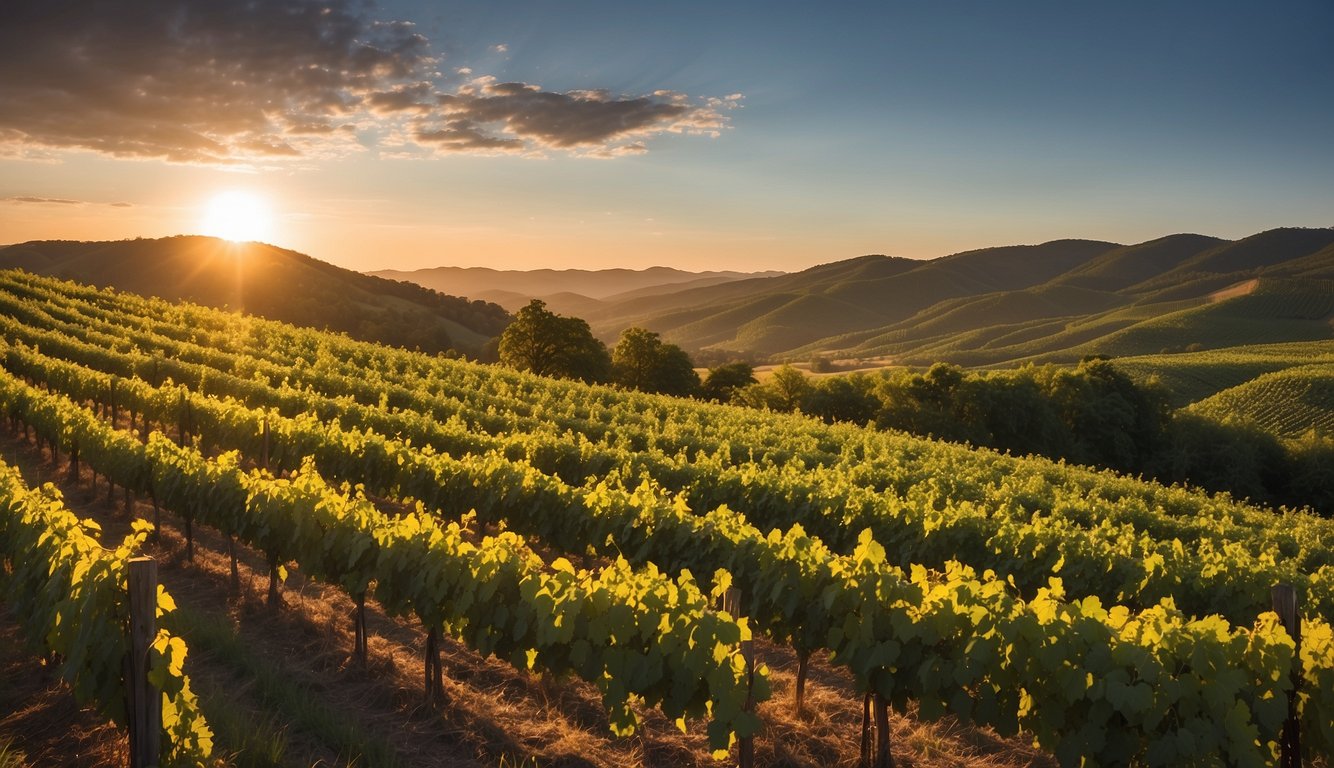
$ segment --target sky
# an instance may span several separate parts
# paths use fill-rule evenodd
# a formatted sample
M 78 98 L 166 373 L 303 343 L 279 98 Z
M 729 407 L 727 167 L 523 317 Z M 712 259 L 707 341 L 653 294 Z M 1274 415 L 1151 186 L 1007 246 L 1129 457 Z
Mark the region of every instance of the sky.
M 784 2 L 454 2 L 450 0 L 253 0 L 244 4 L 206 0 L 5 0 L 0 27 L 0 244 L 39 239 L 101 240 L 208 232 L 253 237 L 358 270 L 459 265 L 516 269 L 674 266 L 685 269 L 791 270 L 871 253 L 930 258 L 973 248 L 1075 237 L 1133 243 L 1183 231 L 1235 238 L 1278 226 L 1334 226 L 1334 3 L 1312 2 Z

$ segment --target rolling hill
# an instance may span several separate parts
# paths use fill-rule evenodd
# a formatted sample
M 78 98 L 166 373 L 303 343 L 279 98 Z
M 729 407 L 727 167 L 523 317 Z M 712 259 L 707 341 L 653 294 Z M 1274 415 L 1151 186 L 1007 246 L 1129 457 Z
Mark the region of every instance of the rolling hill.
M 1262 375 L 1238 385 L 1221 391 L 1189 407 L 1193 411 L 1220 421 L 1232 418 L 1242 418 L 1252 422 L 1269 432 L 1282 437 L 1299 437 L 1313 430 L 1324 435 L 1334 434 L 1334 364 L 1326 363 L 1285 369 Z
M 183 236 L 106 242 L 33 241 L 0 248 L 0 268 L 14 268 L 172 300 L 186 300 L 211 307 L 228 308 L 296 324 L 345 332 L 351 337 L 435 353 L 454 350 L 474 356 L 507 325 L 509 317 L 499 305 L 449 296 L 412 283 L 398 282 L 347 270 L 293 251 L 257 243 L 238 244 L 210 237 Z
M 1194 234 L 1173 235 L 1134 245 L 1085 240 L 1061 240 L 1035 245 L 987 248 L 925 261 L 873 255 L 820 265 L 797 273 L 737 279 L 710 285 L 685 284 L 579 304 L 576 310 L 604 340 L 613 341 L 626 327 L 642 326 L 689 350 L 735 351 L 774 361 L 810 359 L 816 355 L 844 359 L 884 359 L 917 366 L 943 361 L 972 366 L 1003 366 L 1029 361 L 1073 361 L 1093 353 L 1119 356 L 1334 338 L 1334 229 L 1275 229 L 1235 241 Z
M 479 267 L 468 268 L 445 266 L 411 271 L 379 270 L 367 274 L 399 281 L 408 281 L 449 294 L 462 295 L 494 302 L 513 312 L 535 298 L 542 299 L 555 312 L 584 316 L 607 303 L 630 301 L 673 291 L 700 288 L 756 277 L 770 277 L 784 274 L 776 271 L 753 273 L 726 271 L 691 272 L 665 267 L 653 267 L 641 270 L 621 269 L 586 270 L 580 269 L 499 270 Z

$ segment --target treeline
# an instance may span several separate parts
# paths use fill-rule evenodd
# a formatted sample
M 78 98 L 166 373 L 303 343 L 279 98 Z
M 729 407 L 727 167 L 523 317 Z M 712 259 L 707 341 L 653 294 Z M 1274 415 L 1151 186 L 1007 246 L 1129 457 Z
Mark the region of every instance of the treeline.
M 633 327 L 624 331 L 615 347 L 610 349 L 593 335 L 585 320 L 553 314 L 541 300 L 535 299 L 515 314 L 514 319 L 498 339 L 498 358 L 501 364 L 542 375 L 581 380 L 590 383 L 612 383 L 642 391 L 683 396 L 697 395 L 701 382 L 690 358 L 679 346 L 663 342 L 657 333 Z
M 780 411 L 799 411 L 831 422 L 845 421 L 1025 454 L 1034 454 L 1151 478 L 1166 483 L 1185 483 L 1270 505 L 1309 506 L 1327 515 L 1334 511 L 1334 441 L 1312 434 L 1298 440 L 1283 440 L 1253 424 L 1237 420 L 1219 421 L 1169 407 L 1167 393 L 1158 386 L 1138 384 L 1104 359 L 1092 359 L 1075 366 L 1031 365 L 1012 370 L 975 372 L 940 363 L 924 371 L 900 369 L 812 379 L 791 366 L 780 367 L 766 381 L 737 388 L 723 401 Z
M 611 350 L 594 336 L 585 320 L 553 314 L 538 299 L 518 311 L 499 339 L 499 362 L 539 374 L 784 412 L 799 412 L 831 422 L 848 422 L 1028 455 L 1038 455 L 1173 483 L 1183 483 L 1273 506 L 1310 507 L 1326 515 L 1334 513 L 1334 441 L 1314 434 L 1299 440 L 1283 440 L 1255 425 L 1237 420 L 1219 421 L 1171 408 L 1166 392 L 1157 386 L 1138 384 L 1104 359 L 1087 359 L 1077 366 L 1031 365 L 1005 371 L 969 371 L 950 364 L 937 364 L 926 370 L 896 369 L 815 378 L 785 364 L 759 383 L 749 362 L 720 363 L 701 381 L 687 353 L 643 328 L 628 328 Z

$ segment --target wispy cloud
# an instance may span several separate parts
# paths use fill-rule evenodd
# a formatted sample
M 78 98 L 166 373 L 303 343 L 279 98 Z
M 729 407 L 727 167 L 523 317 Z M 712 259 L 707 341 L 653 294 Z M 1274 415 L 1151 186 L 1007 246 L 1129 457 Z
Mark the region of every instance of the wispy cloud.
M 0 202 L 15 204 L 60 205 L 107 205 L 111 207 L 124 208 L 134 207 L 132 203 L 119 201 L 110 203 L 99 203 L 74 199 L 27 196 L 12 196 L 10 197 L 0 198 Z
M 726 113 L 740 98 L 694 99 L 672 91 L 617 96 L 601 90 L 547 91 L 536 85 L 474 78 L 460 85 L 441 73 L 439 56 L 409 22 L 371 20 L 357 0 L 276 0 L 222 4 L 213 0 L 140 0 L 133 2 L 10 0 L 0 30 L 0 152 L 8 155 L 82 149 L 112 156 L 211 164 L 263 164 L 378 149 L 377 135 L 387 152 L 469 152 L 541 154 L 554 151 L 605 157 L 644 151 L 647 137 L 668 132 L 714 135 L 728 123 Z M 471 78 L 472 70 L 464 65 L 453 71 Z
M 71 205 L 79 205 L 84 203 L 82 201 L 71 199 L 35 197 L 26 196 L 4 197 L 5 202 L 20 204 L 48 204 Z

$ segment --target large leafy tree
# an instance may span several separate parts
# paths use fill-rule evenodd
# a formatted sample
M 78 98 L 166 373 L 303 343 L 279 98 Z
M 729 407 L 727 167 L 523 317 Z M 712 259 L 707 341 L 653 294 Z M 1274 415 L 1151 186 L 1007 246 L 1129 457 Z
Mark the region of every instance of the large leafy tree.
M 679 346 L 663 342 L 658 334 L 639 327 L 632 327 L 623 332 L 612 354 L 613 378 L 618 384 L 643 391 L 677 395 L 691 395 L 699 389 L 700 380 L 689 357 Z
M 607 382 L 610 376 L 611 360 L 605 345 L 593 336 L 587 322 L 579 318 L 560 316 L 546 309 L 545 302 L 535 299 L 516 313 L 514 319 L 501 335 L 499 345 L 499 359 L 502 364 L 541 375 L 563 378 L 572 378 L 590 382 Z
M 745 362 L 733 362 L 720 365 L 710 371 L 702 386 L 701 394 L 707 399 L 725 403 L 732 401 L 735 393 L 757 383 L 753 366 Z

